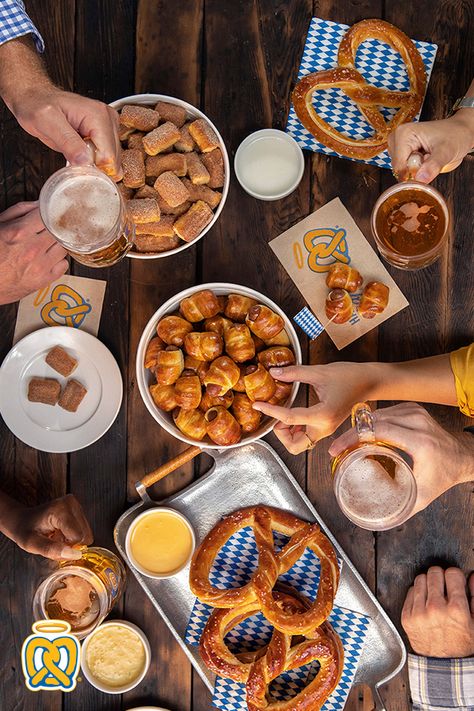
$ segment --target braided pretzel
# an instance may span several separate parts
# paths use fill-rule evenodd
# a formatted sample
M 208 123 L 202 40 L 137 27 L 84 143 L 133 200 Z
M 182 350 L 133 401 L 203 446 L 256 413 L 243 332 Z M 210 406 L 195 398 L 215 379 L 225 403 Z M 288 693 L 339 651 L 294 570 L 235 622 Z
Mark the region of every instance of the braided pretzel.
M 387 22 L 376 19 L 362 21 L 352 26 L 344 36 L 340 44 L 338 54 L 338 67 L 304 76 L 295 87 L 292 98 L 296 114 L 307 130 L 316 137 L 319 142 L 341 155 L 359 159 L 368 159 L 378 154 L 386 148 L 388 135 L 401 124 L 410 121 L 415 117 L 422 105 L 426 84 L 426 73 L 422 59 L 413 42 L 399 29 Z M 370 38 L 377 39 L 387 44 L 400 54 L 406 68 L 410 86 L 409 91 L 393 91 L 369 85 L 355 67 L 355 58 L 359 44 Z M 363 139 L 352 139 L 339 132 L 320 117 L 312 105 L 313 92 L 338 87 L 353 100 L 374 130 L 374 135 Z M 394 117 L 387 123 L 378 107 L 381 106 L 399 108 Z
M 221 608 L 231 608 L 257 602 L 263 614 L 278 630 L 292 634 L 304 634 L 322 624 L 331 611 L 339 580 L 339 570 L 335 553 L 330 543 L 317 524 L 307 524 L 288 512 L 266 506 L 255 506 L 239 510 L 222 519 L 208 534 L 194 554 L 190 570 L 190 588 L 200 601 Z M 247 584 L 239 588 L 223 589 L 212 586 L 209 580 L 209 574 L 218 552 L 231 536 L 246 526 L 253 527 L 258 553 L 258 567 Z M 278 577 L 289 570 L 303 554 L 307 547 L 320 559 L 321 567 L 320 581 L 316 598 L 307 611 L 300 614 L 290 612 L 277 605 L 272 592 Z M 274 547 L 273 530 L 290 537 L 289 541 L 278 554 Z
M 263 708 L 267 711 L 318 711 L 337 685 L 343 669 L 343 649 L 339 638 L 327 622 L 307 635 L 305 640 L 292 646 L 292 636 L 274 629 L 270 643 L 264 649 L 243 655 L 233 655 L 223 640 L 230 630 L 259 611 L 258 603 L 250 603 L 230 610 L 226 609 L 214 610 L 209 619 L 201 639 L 200 651 L 204 663 L 219 676 L 246 684 L 248 711 L 259 711 Z M 273 702 L 268 699 L 268 687 L 273 680 L 286 671 L 306 665 L 315 660 L 319 662 L 320 668 L 318 673 L 308 686 L 290 700 L 283 702 Z M 310 604 L 306 599 L 294 597 L 286 593 L 275 592 L 276 606 L 290 614 L 297 615 L 304 614 Z

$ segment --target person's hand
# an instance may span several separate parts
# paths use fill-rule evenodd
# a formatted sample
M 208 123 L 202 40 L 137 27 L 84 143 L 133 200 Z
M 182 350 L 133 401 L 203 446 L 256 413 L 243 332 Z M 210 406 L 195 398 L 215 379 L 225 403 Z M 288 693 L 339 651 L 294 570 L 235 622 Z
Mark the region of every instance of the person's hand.
M 25 92 L 21 92 L 9 106 L 20 124 L 27 132 L 36 137 L 49 147 L 63 154 L 67 161 L 74 165 L 86 165 L 92 162 L 91 151 L 83 139 L 90 139 L 95 147 L 95 165 L 116 180 L 122 178 L 121 161 L 121 149 L 118 134 L 118 115 L 116 111 L 102 102 L 94 100 L 72 93 L 60 90 L 52 84 L 46 83 Z
M 474 655 L 474 574 L 471 574 L 469 581 L 469 602 L 466 590 L 466 578 L 459 568 L 449 568 L 445 571 L 439 567 L 430 567 L 426 574 L 418 575 L 415 579 L 414 584 L 408 591 L 402 611 L 401 622 L 414 652 L 421 656 L 444 658 L 460 658 Z
M 423 164 L 413 176 L 414 179 L 423 183 L 430 183 L 439 173 L 448 172 L 455 169 L 474 146 L 474 111 L 470 109 L 461 109 L 451 117 L 443 120 L 424 122 L 411 122 L 400 125 L 388 138 L 388 148 L 392 161 L 392 169 L 398 180 L 405 180 L 408 176 L 407 160 L 414 151 L 423 155 Z
M 93 540 L 93 535 L 82 508 L 78 501 L 74 496 L 70 494 L 42 505 L 30 508 L 18 505 L 14 505 L 8 516 L 5 534 L 13 540 L 19 547 L 28 552 L 56 560 L 63 559 L 77 559 L 81 558 L 81 551 L 71 546 L 90 545 Z
M 326 365 L 304 366 L 292 366 L 284 368 L 272 368 L 269 372 L 275 379 L 285 382 L 293 382 L 298 381 L 309 384 L 313 387 L 318 399 L 318 404 L 308 408 L 299 407 L 289 408 L 271 405 L 265 402 L 257 402 L 253 404 L 254 409 L 278 420 L 274 430 L 275 434 L 291 454 L 299 454 L 313 445 L 310 445 L 333 433 L 342 422 L 350 415 L 352 407 L 355 403 L 369 398 L 372 381 L 372 371 L 371 364 L 338 362 Z
M 403 403 L 395 406 L 377 410 L 373 414 L 376 440 L 390 443 L 408 453 L 413 458 L 413 471 L 417 486 L 417 495 L 413 514 L 423 509 L 452 486 L 471 479 L 474 471 L 474 437 L 467 433 L 452 434 L 443 429 L 429 414 L 424 408 L 415 403 Z M 329 454 L 334 457 L 357 443 L 358 437 L 354 427 L 336 439 L 329 448 Z
M 57 279 L 68 270 L 68 263 L 65 258 L 66 252 L 45 228 L 40 216 L 37 202 L 22 202 L 0 213 L 0 305 L 14 302 Z

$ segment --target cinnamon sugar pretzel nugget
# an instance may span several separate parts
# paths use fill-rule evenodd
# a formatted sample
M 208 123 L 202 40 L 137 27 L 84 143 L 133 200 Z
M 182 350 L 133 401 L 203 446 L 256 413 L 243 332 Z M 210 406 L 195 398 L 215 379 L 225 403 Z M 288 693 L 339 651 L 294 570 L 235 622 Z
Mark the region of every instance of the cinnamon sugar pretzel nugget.
M 213 150 L 200 156 L 201 160 L 207 169 L 210 175 L 210 179 L 208 183 L 208 187 L 213 188 L 220 188 L 224 186 L 224 163 L 222 153 L 219 147 Z
M 121 160 L 123 172 L 123 186 L 130 188 L 141 188 L 145 183 L 145 166 L 143 154 L 140 149 L 127 149 L 122 152 L 122 156 Z
M 193 138 L 190 133 L 189 129 L 190 125 L 190 122 L 184 125 L 180 130 L 180 137 L 178 141 L 174 144 L 174 147 L 177 151 L 187 153 L 192 151 L 196 149 L 196 145 Z
M 210 175 L 207 169 L 196 152 L 191 152 L 186 156 L 187 172 L 190 179 L 193 184 L 200 185 L 208 183 L 210 179 Z
M 292 98 L 296 114 L 303 125 L 321 143 L 341 155 L 362 160 L 374 157 L 387 147 L 388 135 L 400 125 L 413 119 L 421 107 L 426 86 L 426 73 L 422 59 L 413 42 L 399 29 L 387 22 L 377 19 L 371 19 L 362 21 L 352 26 L 344 36 L 340 44 L 338 54 L 338 66 L 333 69 L 317 72 L 304 76 L 295 87 Z M 406 68 L 410 86 L 409 91 L 394 91 L 369 85 L 355 67 L 355 58 L 359 45 L 369 38 L 376 39 L 387 44 L 401 55 Z M 374 130 L 373 135 L 363 139 L 352 139 L 339 132 L 320 117 L 311 103 L 314 92 L 338 87 L 353 100 Z M 380 106 L 398 108 L 397 114 L 387 123 L 380 110 Z
M 206 202 L 199 200 L 191 205 L 188 211 L 179 217 L 174 224 L 174 230 L 183 241 L 188 242 L 194 240 L 213 219 L 214 213 Z
M 165 201 L 172 207 L 176 207 L 188 200 L 190 196 L 188 191 L 182 182 L 175 174 L 170 171 L 166 171 L 157 178 L 154 184 L 154 188 Z
M 158 202 L 162 215 L 172 215 L 177 216 L 182 215 L 187 212 L 191 205 L 190 199 L 175 207 L 170 206 L 157 192 L 158 198 Z
M 183 178 L 182 182 L 188 190 L 190 194 L 190 199 L 193 201 L 201 200 L 207 203 L 211 209 L 215 209 L 223 198 L 221 193 L 210 189 L 207 185 L 195 185 L 190 180 Z
M 158 125 L 160 117 L 158 113 L 154 110 L 144 106 L 132 105 L 124 105 L 120 114 L 120 123 L 125 126 L 132 128 L 139 131 L 148 132 L 156 128 Z
M 175 220 L 174 216 L 168 215 L 164 215 L 160 217 L 159 221 L 135 224 L 135 235 L 164 236 L 171 237 L 175 235 L 173 228 L 173 225 Z
M 149 198 L 143 199 L 132 199 L 128 201 L 127 206 L 130 214 L 134 223 L 140 224 L 141 223 L 152 223 L 158 221 L 160 218 L 160 211 L 157 200 Z
M 146 153 L 153 156 L 163 152 L 170 148 L 180 139 L 181 135 L 179 129 L 172 123 L 168 121 L 146 134 L 143 138 L 143 143 Z
M 175 249 L 180 245 L 180 240 L 174 233 L 171 226 L 172 235 L 168 234 L 164 234 L 160 235 L 156 234 L 136 234 L 135 246 L 137 250 L 142 253 L 151 252 L 163 252 Z
M 172 153 L 168 154 L 159 154 L 155 156 L 147 156 L 145 163 L 145 171 L 147 177 L 151 176 L 156 178 L 164 172 L 170 171 L 181 177 L 186 175 L 187 169 L 187 163 L 186 158 L 183 154 L 177 153 Z
M 170 102 L 158 101 L 155 107 L 155 111 L 159 113 L 160 117 L 164 122 L 169 121 L 175 124 L 179 129 L 185 122 L 187 117 L 187 113 L 186 109 Z
M 142 132 L 134 132 L 128 139 L 127 144 L 129 149 L 139 149 L 146 156 L 145 152 L 142 139 L 145 134 Z
M 219 142 L 215 133 L 209 124 L 203 119 L 198 119 L 189 124 L 189 131 L 192 137 L 198 146 L 201 152 L 206 153 L 219 147 Z
M 148 185 L 145 185 L 136 191 L 134 197 L 138 199 L 149 198 L 159 201 L 159 196 L 156 190 L 152 187 Z
M 210 531 L 194 554 L 190 570 L 190 589 L 200 601 L 215 607 L 228 608 L 251 603 L 257 599 L 261 611 L 277 630 L 290 634 L 304 634 L 309 633 L 324 622 L 331 612 L 339 581 L 339 570 L 336 555 L 332 546 L 317 524 L 308 524 L 288 512 L 265 506 L 255 506 L 239 510 L 225 517 Z M 239 588 L 222 589 L 212 586 L 209 580 L 209 574 L 219 551 L 232 535 L 246 526 L 253 527 L 259 558 L 258 567 L 248 583 Z M 301 556 L 307 547 L 320 559 L 321 569 L 320 581 L 316 598 L 303 614 L 292 613 L 278 607 L 273 596 L 273 589 L 279 576 L 288 571 Z M 273 530 L 290 537 L 290 541 L 277 554 L 274 547 Z

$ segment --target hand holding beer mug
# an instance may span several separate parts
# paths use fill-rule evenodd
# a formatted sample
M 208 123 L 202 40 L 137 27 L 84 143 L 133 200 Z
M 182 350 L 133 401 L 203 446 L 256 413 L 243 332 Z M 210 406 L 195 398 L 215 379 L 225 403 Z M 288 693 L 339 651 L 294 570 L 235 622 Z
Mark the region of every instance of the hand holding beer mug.
M 134 238 L 134 226 L 129 216 L 123 199 L 114 181 L 93 165 L 85 166 L 67 166 L 54 173 L 45 183 L 40 193 L 39 202 L 41 216 L 46 227 L 56 239 L 78 262 L 91 267 L 104 267 L 113 265 L 123 258 L 132 247 Z
M 352 424 L 357 434 L 357 441 L 337 455 L 333 461 L 332 468 L 335 496 L 342 511 L 352 522 L 363 528 L 370 530 L 388 530 L 403 523 L 412 515 L 417 495 L 416 482 L 409 462 L 410 457 L 404 450 L 383 440 L 377 440 L 375 434 L 374 417 L 368 403 L 357 403 L 352 409 Z

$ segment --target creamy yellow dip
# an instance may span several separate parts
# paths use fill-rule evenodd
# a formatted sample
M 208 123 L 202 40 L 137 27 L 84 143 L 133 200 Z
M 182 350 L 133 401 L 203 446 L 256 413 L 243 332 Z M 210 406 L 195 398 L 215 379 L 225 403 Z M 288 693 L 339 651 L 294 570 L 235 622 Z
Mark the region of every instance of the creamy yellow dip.
M 130 537 L 130 550 L 135 561 L 143 568 L 153 574 L 171 574 L 183 567 L 192 552 L 193 542 L 191 533 L 185 522 L 173 513 L 158 510 L 142 518 L 135 524 Z
M 102 684 L 109 687 L 121 687 L 130 684 L 139 677 L 145 666 L 146 660 L 145 649 L 142 641 L 134 630 L 120 625 L 107 624 L 95 632 L 88 643 L 86 654 L 86 659 L 90 672 L 94 678 Z

